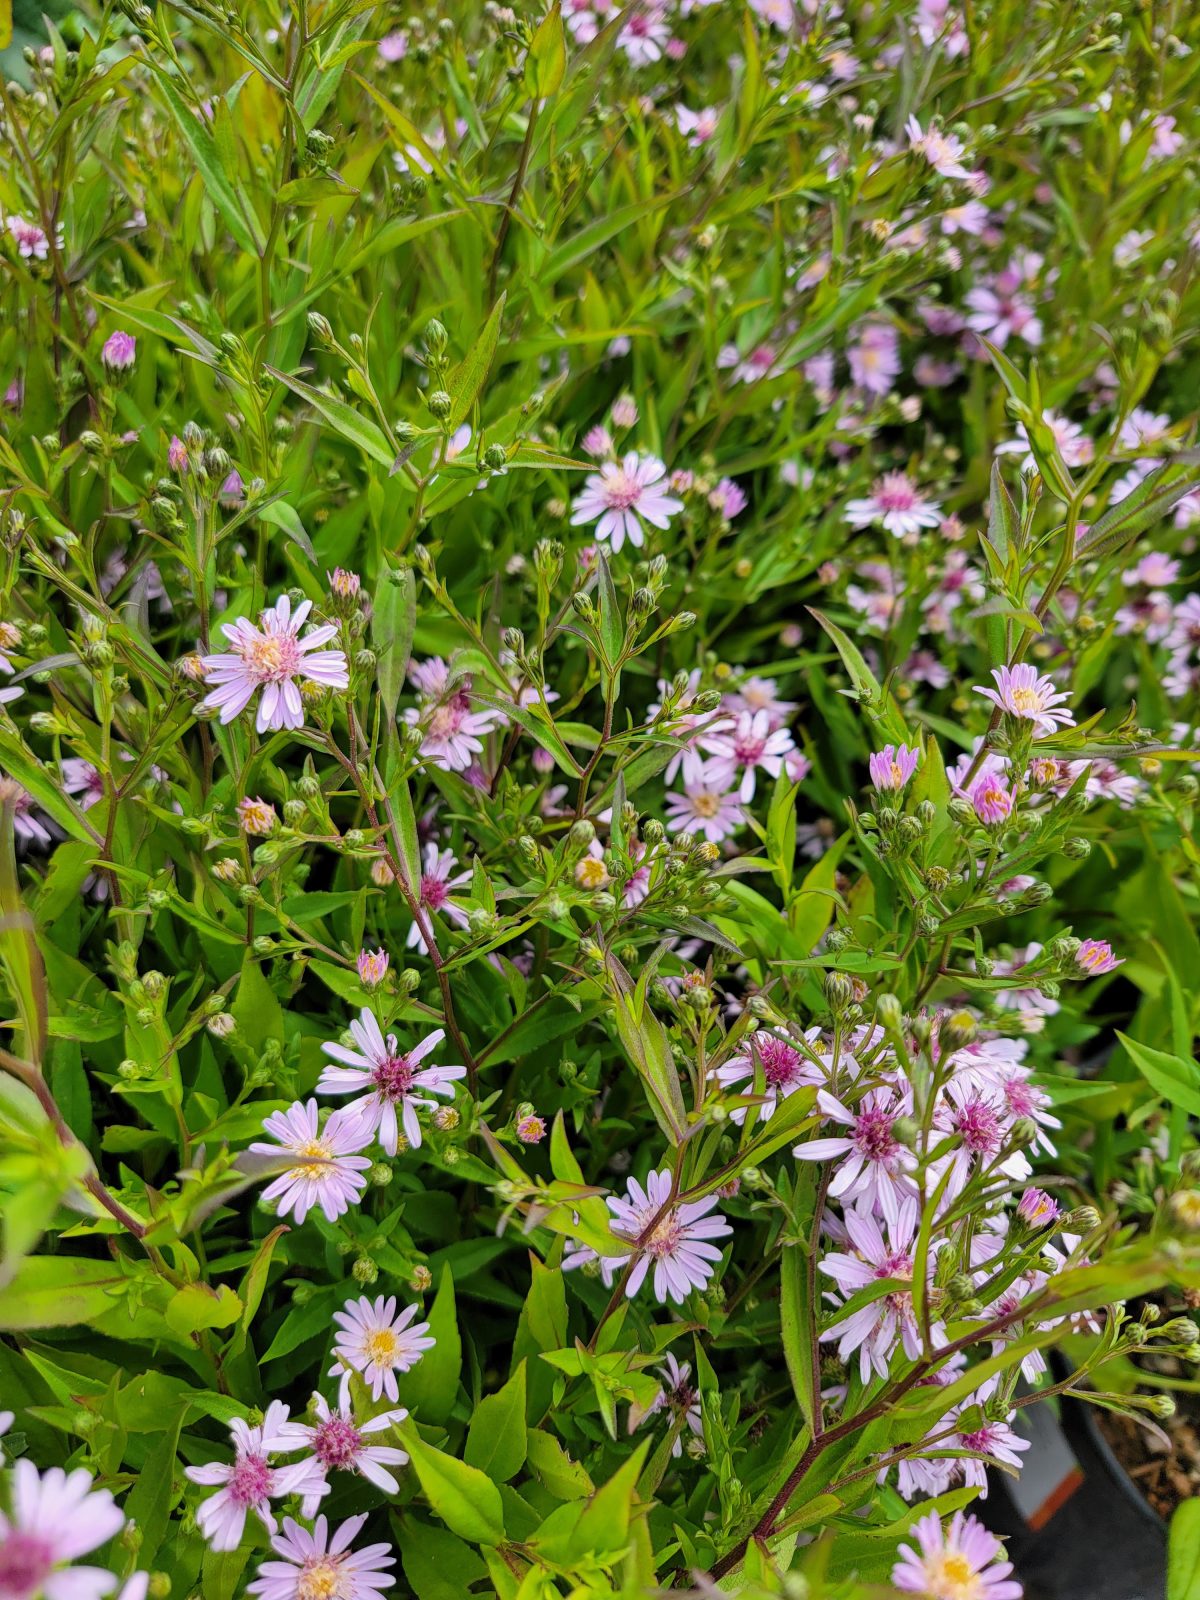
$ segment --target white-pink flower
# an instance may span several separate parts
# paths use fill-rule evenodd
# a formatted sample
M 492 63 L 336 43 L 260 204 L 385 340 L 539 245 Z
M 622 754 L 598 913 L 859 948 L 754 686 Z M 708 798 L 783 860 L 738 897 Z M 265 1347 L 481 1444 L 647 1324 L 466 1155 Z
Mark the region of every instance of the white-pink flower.
M 921 494 L 904 472 L 887 472 L 877 479 L 869 496 L 849 501 L 846 507 L 846 520 L 852 527 L 861 528 L 875 523 L 896 536 L 915 534 L 922 528 L 937 527 L 941 520 L 941 506 Z
M 365 1513 L 346 1519 L 330 1538 L 325 1516 L 318 1517 L 311 1533 L 290 1518 L 284 1518 L 283 1533 L 271 1539 L 272 1548 L 280 1559 L 263 1561 L 247 1592 L 264 1600 L 347 1600 L 377 1600 L 377 1596 L 393 1590 L 395 1581 L 390 1570 L 396 1562 L 388 1544 L 371 1544 L 355 1552 L 350 1544 L 367 1519 Z
M 910 1283 L 914 1273 L 913 1247 L 917 1224 L 917 1206 L 913 1199 L 902 1204 L 897 1221 L 888 1223 L 886 1239 L 876 1218 L 856 1209 L 847 1210 L 845 1221 L 846 1237 L 854 1253 L 832 1252 L 819 1263 L 819 1269 L 834 1280 L 842 1294 L 849 1300 L 860 1290 L 884 1280 L 896 1280 L 901 1284 Z M 890 1360 L 899 1345 L 913 1361 L 921 1355 L 921 1338 L 913 1306 L 911 1289 L 900 1286 L 831 1325 L 820 1337 L 822 1341 L 839 1340 L 838 1353 L 843 1362 L 858 1350 L 862 1382 L 869 1381 L 872 1370 L 880 1377 L 888 1377 Z M 931 1339 L 935 1346 L 945 1343 L 945 1331 L 940 1323 L 931 1327 Z
M 421 705 L 405 709 L 405 722 L 421 731 L 420 755 L 422 760 L 445 770 L 462 772 L 468 769 L 483 750 L 483 739 L 495 726 L 501 714 L 493 709 L 473 709 L 470 679 L 455 678 L 448 663 L 440 658 L 432 658 L 424 662 L 412 661 L 409 665 L 409 677 L 421 695 Z
M 436 1342 L 429 1334 L 429 1323 L 412 1320 L 419 1314 L 419 1307 L 412 1303 L 397 1315 L 397 1299 L 393 1296 L 376 1298 L 373 1302 L 364 1296 L 350 1302 L 333 1316 L 338 1328 L 334 1342 L 335 1364 L 329 1373 L 347 1380 L 350 1370 L 359 1373 L 377 1402 L 384 1393 L 394 1404 L 398 1399 L 397 1373 L 408 1372 Z M 346 1396 L 343 1383 L 343 1405 Z
M 400 1482 L 388 1468 L 405 1465 L 410 1457 L 398 1447 L 370 1443 L 372 1437 L 404 1421 L 409 1414 L 405 1408 L 389 1409 L 359 1423 L 348 1405 L 343 1404 L 336 1410 L 317 1392 L 312 1401 L 317 1420 L 314 1424 L 291 1422 L 285 1429 L 292 1439 L 288 1449 L 306 1451 L 314 1485 L 319 1479 L 319 1487 L 307 1488 L 302 1513 L 310 1519 L 316 1512 L 321 1496 L 328 1491 L 328 1474 L 333 1471 L 357 1473 L 386 1493 L 397 1494 Z
M 11 1512 L 0 1511 L 0 1594 L 7 1600 L 98 1600 L 117 1586 L 113 1574 L 95 1566 L 66 1566 L 106 1542 L 122 1529 L 126 1519 L 107 1490 L 92 1490 L 93 1476 L 81 1468 L 68 1473 L 54 1466 L 41 1475 L 29 1459 L 20 1457 L 12 1467 Z
M 1056 691 L 1053 681 L 1049 676 L 1039 675 L 1035 667 L 1025 662 L 1012 667 L 1007 666 L 991 669 L 996 688 L 975 686 L 975 690 L 1003 711 L 1013 716 L 1032 721 L 1039 733 L 1053 733 L 1058 725 L 1067 726 L 1074 723 L 1074 715 L 1061 704 L 1070 698 L 1069 693 Z
M 999 1559 L 1003 1554 L 1002 1542 L 973 1517 L 956 1512 L 947 1530 L 936 1512 L 931 1512 L 912 1525 L 916 1545 L 901 1545 L 890 1579 L 895 1588 L 932 1600 L 1022 1600 L 1023 1586 L 1011 1577 L 1012 1563 Z
M 626 1196 L 610 1196 L 606 1202 L 612 1214 L 612 1233 L 635 1243 L 654 1226 L 638 1250 L 624 1290 L 629 1298 L 638 1292 L 653 1266 L 652 1289 L 660 1304 L 670 1300 L 682 1305 L 691 1290 L 706 1288 L 722 1250 L 712 1241 L 729 1237 L 733 1231 L 723 1217 L 709 1215 L 718 1204 L 716 1195 L 694 1202 L 670 1205 L 672 1188 L 670 1172 L 649 1172 L 644 1186 L 633 1178 L 628 1179 Z M 611 1287 L 615 1274 L 626 1266 L 629 1256 L 599 1257 L 604 1282 Z M 569 1270 L 597 1257 L 590 1247 L 579 1245 L 569 1250 L 562 1265 Z
M 331 1223 L 359 1201 L 367 1183 L 365 1174 L 373 1162 L 359 1153 L 371 1141 L 373 1130 L 358 1115 L 342 1108 L 332 1113 L 321 1129 L 316 1099 L 295 1102 L 285 1111 L 275 1112 L 264 1120 L 263 1129 L 279 1143 L 252 1142 L 250 1152 L 287 1160 L 288 1168 L 263 1191 L 264 1199 L 277 1200 L 279 1216 L 293 1214 L 299 1226 L 313 1207 L 319 1208 Z
M 802 1087 L 822 1084 L 825 1080 L 822 1070 L 793 1044 L 781 1036 L 761 1029 L 747 1037 L 745 1046 L 715 1071 L 714 1076 L 725 1091 L 749 1095 L 755 1092 L 756 1069 L 761 1072 L 763 1083 L 763 1102 L 759 1111 L 759 1120 L 768 1120 L 781 1101 Z M 739 1124 L 745 1120 L 747 1108 L 743 1106 L 731 1109 L 731 1120 Z M 818 1036 L 816 1029 L 806 1039 Z
M 712 787 L 702 779 L 694 783 L 685 783 L 682 792 L 672 791 L 666 795 L 667 826 L 674 832 L 700 833 L 710 843 L 719 843 L 744 825 L 744 812 L 737 795 L 723 788 Z
M 271 1462 L 272 1455 L 294 1448 L 288 1428 L 289 1407 L 275 1400 L 268 1407 L 261 1425 L 253 1426 L 236 1417 L 229 1426 L 235 1454 L 233 1464 L 215 1463 L 185 1469 L 185 1475 L 193 1482 L 205 1486 L 218 1486 L 218 1492 L 204 1501 L 197 1512 L 196 1522 L 208 1543 L 215 1551 L 235 1550 L 242 1539 L 247 1514 L 253 1512 L 272 1535 L 277 1528 L 270 1501 L 294 1492 L 320 1495 L 321 1476 L 308 1461 L 275 1468 Z
M 813 1139 L 794 1147 L 793 1155 L 799 1159 L 837 1162 L 828 1194 L 845 1202 L 864 1203 L 883 1214 L 891 1226 L 898 1226 L 904 1208 L 917 1192 L 911 1175 L 916 1166 L 916 1155 L 896 1138 L 895 1127 L 900 1118 L 911 1115 L 911 1097 L 889 1086 L 872 1087 L 852 1110 L 823 1088 L 818 1092 L 817 1105 L 823 1115 L 849 1129 L 845 1136 Z
M 426 916 L 432 918 L 436 913 L 459 926 L 468 926 L 468 913 L 449 898 L 452 892 L 469 884 L 473 878 L 470 869 L 454 875 L 457 859 L 449 849 L 439 851 L 436 843 L 428 842 L 424 849 L 419 895 L 419 902 Z M 414 918 L 406 939 L 407 948 L 416 948 L 427 954 L 428 946 L 419 921 Z
M 666 529 L 672 516 L 682 509 L 682 502 L 667 492 L 666 466 L 659 458 L 630 451 L 619 461 L 604 461 L 599 473 L 588 475 L 572 512 L 571 524 L 575 526 L 596 521 L 596 537 L 609 541 L 614 552 L 619 551 L 627 539 L 637 549 L 645 543 L 644 522 L 660 529 Z
M 350 1032 L 358 1049 L 354 1050 L 335 1042 L 322 1045 L 324 1052 L 343 1065 L 325 1067 L 316 1086 L 318 1094 L 340 1094 L 367 1091 L 343 1112 L 356 1120 L 369 1139 L 377 1133 L 388 1156 L 397 1154 L 400 1125 L 411 1148 L 419 1148 L 423 1139 L 416 1109 L 434 1109 L 438 1102 L 429 1095 L 453 1099 L 452 1083 L 466 1075 L 464 1065 L 419 1067 L 422 1060 L 444 1039 L 444 1029 L 435 1030 L 406 1052 L 401 1049 L 394 1034 L 385 1037 L 373 1012 L 363 1007 L 359 1019 L 350 1022 Z
M 738 783 L 738 797 L 744 804 L 753 800 L 756 788 L 756 774 L 760 768 L 773 780 L 782 772 L 786 758 L 796 749 L 791 734 L 784 728 L 773 728 L 769 714 L 765 711 L 739 713 L 730 731 L 710 731 L 699 741 L 712 758 L 705 766 L 705 780 L 714 787 L 728 789 Z
M 260 693 L 256 724 L 258 731 L 300 728 L 304 723 L 303 699 L 297 679 L 318 688 L 346 689 L 350 682 L 344 651 L 319 649 L 339 631 L 335 622 L 314 627 L 302 638 L 299 631 L 311 610 L 312 602 L 304 599 L 292 614 L 290 597 L 286 594 L 262 613 L 258 627 L 245 618 L 221 628 L 233 646 L 232 651 L 202 657 L 205 676 L 218 686 L 201 702 L 205 708 L 219 711 L 222 724 L 229 723 L 242 712 L 256 693 Z
M 965 150 L 961 140 L 955 135 L 946 133 L 934 125 L 923 131 L 920 123 L 915 116 L 910 116 L 906 125 L 906 131 L 912 149 L 921 154 L 934 170 L 944 177 L 965 180 L 971 176 L 963 161 Z

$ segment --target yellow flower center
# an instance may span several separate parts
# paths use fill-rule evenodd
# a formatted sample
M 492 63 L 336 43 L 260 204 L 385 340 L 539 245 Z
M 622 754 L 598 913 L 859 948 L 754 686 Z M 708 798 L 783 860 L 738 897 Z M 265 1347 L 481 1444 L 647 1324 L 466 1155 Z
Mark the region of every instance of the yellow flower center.
M 1015 707 L 1022 712 L 1041 709 L 1041 696 L 1035 688 L 1018 687 L 1011 690 L 1011 698 Z
M 693 797 L 692 801 L 693 809 L 698 816 L 708 818 L 716 816 L 720 808 L 720 797 L 704 791 Z
M 956 1552 L 947 1552 L 931 1559 L 927 1568 L 928 1582 L 928 1595 L 936 1600 L 981 1600 L 984 1591 L 980 1576 L 973 1568 L 965 1556 Z
M 382 1368 L 391 1366 L 397 1357 L 398 1343 L 396 1336 L 391 1329 L 379 1329 L 369 1334 L 365 1342 L 365 1350 L 369 1360 L 375 1365 Z
M 305 1178 L 318 1179 L 324 1175 L 327 1163 L 332 1159 L 332 1152 L 329 1146 L 318 1140 L 311 1140 L 299 1146 L 296 1151 L 299 1170 Z
M 313 1565 L 303 1572 L 299 1579 L 296 1590 L 297 1600 L 342 1600 L 350 1592 L 346 1587 L 338 1565 L 328 1560 L 319 1558 Z

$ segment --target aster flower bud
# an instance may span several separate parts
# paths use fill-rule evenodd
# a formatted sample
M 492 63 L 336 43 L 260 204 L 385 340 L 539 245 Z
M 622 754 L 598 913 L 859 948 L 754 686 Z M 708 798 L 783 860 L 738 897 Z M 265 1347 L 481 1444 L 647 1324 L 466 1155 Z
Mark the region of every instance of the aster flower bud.
M 352 1268 L 352 1276 L 357 1283 L 365 1286 L 374 1283 L 378 1277 L 378 1268 L 375 1262 L 368 1256 L 359 1256 L 354 1262 Z
M 1075 1209 L 1063 1216 L 1061 1220 L 1062 1231 L 1085 1235 L 1095 1230 L 1100 1224 L 1102 1217 L 1094 1206 L 1085 1205 Z
M 496 443 L 491 443 L 483 452 L 483 464 L 489 471 L 499 472 L 506 466 L 508 459 L 507 453 L 503 445 Z
M 889 992 L 878 997 L 876 1001 L 876 1015 L 880 1025 L 890 1030 L 899 1029 L 903 1016 L 903 1008 L 898 997 Z
M 221 1011 L 210 1017 L 206 1024 L 207 1029 L 214 1037 L 222 1039 L 229 1037 L 236 1029 L 236 1020 L 231 1013 Z
M 426 399 L 426 403 L 431 414 L 440 421 L 446 420 L 451 414 L 453 407 L 453 401 L 451 396 L 446 390 L 438 389 L 429 393 Z
M 853 986 L 848 976 L 840 972 L 832 971 L 827 973 L 823 981 L 824 994 L 831 1011 L 836 1015 L 843 1011 L 853 998 Z
M 1084 860 L 1091 854 L 1092 845 L 1090 840 L 1082 836 L 1072 836 L 1064 840 L 1061 847 L 1064 855 L 1071 860 Z
M 586 849 L 595 838 L 595 826 L 585 818 L 581 818 L 573 824 L 569 834 L 569 842 L 575 849 Z

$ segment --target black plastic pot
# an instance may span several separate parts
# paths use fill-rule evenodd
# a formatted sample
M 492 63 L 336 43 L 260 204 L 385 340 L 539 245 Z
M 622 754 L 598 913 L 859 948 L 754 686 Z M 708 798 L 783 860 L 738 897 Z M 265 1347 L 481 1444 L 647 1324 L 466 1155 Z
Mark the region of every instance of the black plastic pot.
M 1086 1402 L 1067 1399 L 1061 1405 L 1061 1421 L 1047 1402 L 1027 1409 L 1037 1437 L 1026 1458 L 1029 1465 L 1016 1486 L 1005 1475 L 995 1474 L 981 1514 L 993 1531 L 1007 1537 L 1009 1555 L 1026 1590 L 1026 1600 L 1166 1600 L 1166 1527 L 1120 1463 L 1098 1427 L 1094 1411 Z M 1050 1458 L 1055 1466 L 1043 1483 L 1044 1495 L 1031 1497 L 1027 1476 L 1040 1452 L 1043 1464 Z

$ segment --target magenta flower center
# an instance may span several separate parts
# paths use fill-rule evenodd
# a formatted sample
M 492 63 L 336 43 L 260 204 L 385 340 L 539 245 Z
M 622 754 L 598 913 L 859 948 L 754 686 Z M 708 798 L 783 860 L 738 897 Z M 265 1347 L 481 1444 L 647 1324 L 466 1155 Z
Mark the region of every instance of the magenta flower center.
M 251 1453 L 239 1456 L 232 1470 L 227 1486 L 228 1493 L 238 1506 L 249 1507 L 259 1504 L 271 1495 L 273 1487 L 273 1473 L 265 1456 Z
M 400 1101 L 411 1089 L 416 1075 L 416 1070 L 407 1055 L 396 1056 L 389 1054 L 384 1061 L 374 1067 L 372 1078 L 377 1091 L 384 1100 Z
M 990 1453 L 993 1449 L 995 1441 L 993 1428 L 986 1423 L 981 1429 L 971 1433 L 964 1433 L 959 1435 L 963 1447 L 968 1450 L 984 1453 Z
M 422 906 L 432 910 L 440 910 L 448 898 L 449 890 L 445 880 L 435 875 L 425 874 L 421 880 L 420 898 Z
M 353 1424 L 335 1413 L 315 1428 L 312 1442 L 314 1453 L 324 1466 L 341 1469 L 348 1469 L 353 1465 L 362 1445 L 362 1436 Z
M 875 484 L 874 499 L 877 507 L 885 511 L 909 511 L 916 505 L 917 497 L 912 485 L 903 474 L 886 474 Z
M 793 1087 L 802 1076 L 803 1062 L 799 1052 L 783 1041 L 769 1034 L 759 1042 L 757 1052 L 767 1086 L 777 1090 Z
M 273 682 L 278 683 L 293 677 L 300 668 L 301 654 L 295 636 L 290 634 L 258 634 L 241 648 L 240 654 L 248 669 L 262 683 Z
M 1038 1107 L 1036 1093 L 1023 1080 L 1010 1080 L 1005 1083 L 1004 1092 L 1007 1109 L 1014 1118 L 1028 1117 L 1033 1116 Z
M 857 1151 L 866 1161 L 885 1162 L 895 1155 L 899 1147 L 893 1133 L 894 1118 L 892 1113 L 877 1107 L 863 1108 L 856 1119 L 851 1137 Z M 891 1274 L 881 1273 L 885 1277 Z
M 603 479 L 603 492 L 605 503 L 610 509 L 623 511 L 636 506 L 642 494 L 643 486 L 621 468 L 617 470 Z M 635 29 L 635 24 L 645 19 L 636 18 L 629 25 L 630 29 Z
M 766 738 L 748 732 L 735 735 L 733 746 L 735 756 L 744 765 L 751 766 L 758 763 L 765 751 Z
M 954 1119 L 954 1130 L 959 1134 L 966 1149 L 974 1155 L 994 1153 L 1000 1146 L 1000 1120 L 995 1109 L 986 1101 L 974 1098 L 960 1108 Z
M 18 1596 L 33 1595 L 39 1592 L 54 1566 L 53 1550 L 49 1543 L 33 1534 L 15 1528 L 0 1544 L 0 1594 Z
M 676 1210 L 672 1210 L 658 1223 L 644 1247 L 653 1255 L 660 1258 L 674 1253 L 683 1240 L 683 1227 Z
M 764 373 L 769 370 L 775 359 L 774 352 L 770 345 L 759 345 L 752 350 L 746 359 L 748 365 L 760 372 Z
M 456 698 L 436 708 L 429 719 L 429 736 L 434 739 L 447 739 L 458 733 L 462 724 L 465 708 Z

